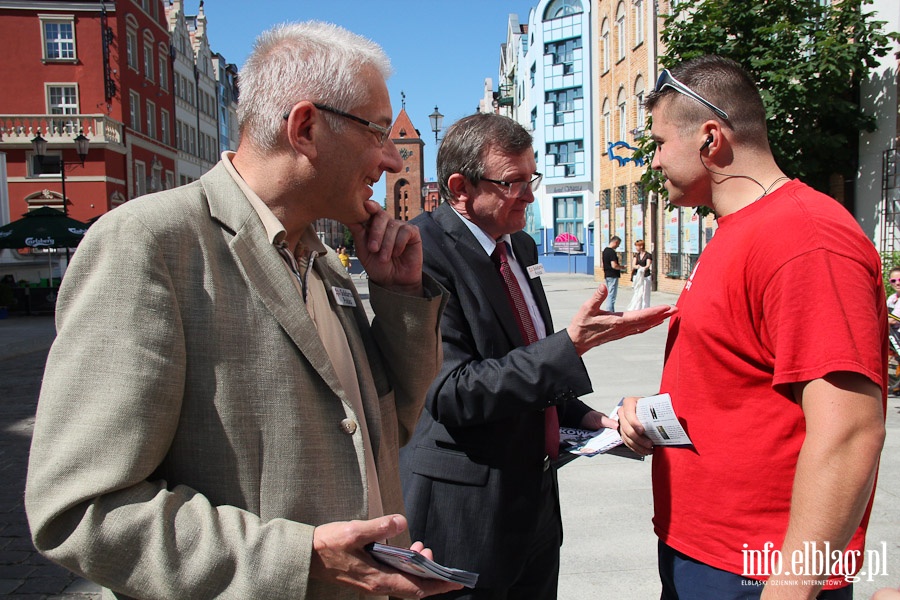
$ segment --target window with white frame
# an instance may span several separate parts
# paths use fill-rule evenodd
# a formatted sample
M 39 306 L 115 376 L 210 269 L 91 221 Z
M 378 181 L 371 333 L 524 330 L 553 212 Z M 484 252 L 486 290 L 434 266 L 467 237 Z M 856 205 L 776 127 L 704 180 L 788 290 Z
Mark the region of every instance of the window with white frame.
M 609 98 L 604 99 L 602 112 L 603 126 L 603 134 L 604 136 L 602 144 L 602 152 L 605 153 L 607 144 L 611 143 L 612 139 L 610 105 Z
M 151 165 L 150 187 L 150 191 L 156 192 L 162 189 L 163 182 L 162 178 L 163 172 L 163 165 L 155 155 Z
M 75 115 L 79 113 L 77 84 L 72 83 L 49 83 L 45 85 L 47 113 L 51 115 Z M 77 123 L 76 119 L 59 119 L 53 118 L 49 124 L 54 133 L 76 133 Z
M 620 88 L 618 93 L 617 102 L 618 132 L 619 136 L 618 140 L 625 140 L 627 131 L 627 112 L 626 93 L 624 88 Z
M 156 107 L 154 103 L 148 100 L 146 103 L 146 122 L 147 128 L 146 132 L 149 137 L 156 139 L 157 134 L 156 119 Z
M 144 62 L 144 75 L 147 80 L 154 81 L 154 55 L 152 43 L 145 42 L 144 47 L 143 64 Z
M 144 162 L 135 160 L 134 163 L 134 181 L 133 190 L 134 192 L 133 197 L 141 196 L 147 193 L 147 185 L 146 166 Z
M 160 87 L 164 90 L 169 90 L 168 79 L 168 58 L 166 54 L 161 51 L 158 58 L 158 74 Z
M 137 72 L 139 70 L 138 53 L 138 44 L 137 35 L 135 31 L 129 29 L 126 33 L 126 55 L 128 68 L 129 67 Z
M 617 50 L 617 60 L 624 59 L 625 55 L 626 47 L 625 13 L 625 6 L 624 2 L 620 2 L 617 9 L 616 20 Z
M 188 138 L 188 150 L 191 155 L 197 156 L 197 129 L 191 126 L 187 126 Z
M 166 144 L 170 144 L 170 132 L 169 128 L 170 120 L 170 116 L 169 112 L 164 109 L 160 109 L 160 125 L 161 139 L 162 143 Z
M 45 61 L 73 61 L 77 60 L 75 38 L 74 16 L 40 18 L 43 44 L 43 57 Z
M 604 19 L 601 30 L 602 61 L 602 68 L 603 72 L 609 71 L 611 63 L 610 33 L 609 28 L 609 19 Z
M 636 118 L 634 127 L 642 132 L 646 126 L 646 115 L 644 103 L 645 97 L 645 90 L 643 76 L 637 76 L 634 89 L 635 93 L 635 113 Z
M 140 95 L 134 91 L 130 91 L 129 96 L 130 126 L 134 131 L 141 132 L 140 106 Z
M 77 88 L 76 84 L 47 84 L 47 108 L 49 114 L 59 115 L 78 114 Z
M 644 5 L 643 0 L 634 0 L 634 25 L 635 41 L 634 45 L 637 46 L 644 42 L 644 17 L 643 13 L 644 9 Z

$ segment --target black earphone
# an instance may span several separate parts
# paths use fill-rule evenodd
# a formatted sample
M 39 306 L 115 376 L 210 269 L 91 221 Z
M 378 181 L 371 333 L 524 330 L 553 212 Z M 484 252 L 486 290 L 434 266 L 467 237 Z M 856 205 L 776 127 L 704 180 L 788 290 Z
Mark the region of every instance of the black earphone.
M 714 141 L 714 137 L 710 134 L 704 143 L 700 148 L 699 151 L 701 152 L 707 148 Z

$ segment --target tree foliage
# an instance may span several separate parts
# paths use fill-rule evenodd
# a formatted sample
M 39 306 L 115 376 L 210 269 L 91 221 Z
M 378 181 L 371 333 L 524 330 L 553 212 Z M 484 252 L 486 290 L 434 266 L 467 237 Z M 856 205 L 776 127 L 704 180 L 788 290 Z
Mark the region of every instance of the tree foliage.
M 859 84 L 890 50 L 890 41 L 900 39 L 897 34 L 883 31 L 884 22 L 875 20 L 874 13 L 865 11 L 871 0 L 836 0 L 832 3 L 815 0 L 680 0 L 671 4 L 678 9 L 665 17 L 662 39 L 667 51 L 660 61 L 665 68 L 704 54 L 717 54 L 736 60 L 753 76 L 761 92 L 767 112 L 770 143 L 778 165 L 790 176 L 800 178 L 815 188 L 827 192 L 830 175 L 837 174 L 852 179 L 857 167 L 857 141 L 860 131 L 874 131 L 875 116 L 864 114 L 859 105 Z M 660 178 L 648 173 L 643 181 L 650 190 L 662 191 Z M 645 156 L 653 152 L 653 143 L 645 137 L 638 152 Z

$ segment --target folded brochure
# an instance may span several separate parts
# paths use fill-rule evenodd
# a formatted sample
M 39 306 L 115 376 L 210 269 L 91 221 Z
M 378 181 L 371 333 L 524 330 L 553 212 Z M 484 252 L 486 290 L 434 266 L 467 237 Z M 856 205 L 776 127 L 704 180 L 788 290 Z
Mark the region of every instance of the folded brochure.
M 458 583 L 470 588 L 474 588 L 479 574 L 463 570 L 443 566 L 412 550 L 373 542 L 365 547 L 375 559 L 404 572 L 424 578 L 437 579 Z
M 693 445 L 676 416 L 671 401 L 671 396 L 667 393 L 638 399 L 636 414 L 644 427 L 646 436 L 657 446 L 676 446 Z M 607 452 L 623 443 L 618 431 L 606 428 L 594 431 L 566 428 L 560 428 L 560 441 L 565 446 L 569 446 L 566 451 L 573 454 L 589 456 Z M 619 417 L 618 412 L 622 404 L 621 400 L 609 416 L 616 421 Z

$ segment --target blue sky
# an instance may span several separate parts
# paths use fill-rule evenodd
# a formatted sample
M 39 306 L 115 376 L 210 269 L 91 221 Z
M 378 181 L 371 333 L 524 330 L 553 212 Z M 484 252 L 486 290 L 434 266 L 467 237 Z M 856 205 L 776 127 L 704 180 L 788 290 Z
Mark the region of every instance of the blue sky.
M 527 23 L 529 11 L 538 1 L 513 0 L 206 0 L 204 8 L 208 21 L 208 36 L 212 50 L 241 67 L 250 51 L 255 37 L 262 31 L 278 23 L 289 21 L 318 20 L 333 22 L 380 44 L 392 60 L 395 71 L 388 84 L 395 116 L 401 109 L 401 91 L 405 93 L 407 113 L 425 141 L 425 175 L 427 180 L 435 180 L 435 144 L 428 117 L 437 105 L 444 116 L 444 128 L 458 119 L 474 112 L 482 95 L 484 78 L 491 77 L 496 90 L 501 44 L 505 42 L 509 14 L 517 14 L 521 23 Z M 186 14 L 197 14 L 200 0 L 184 0 Z M 375 187 L 374 199 L 384 202 L 384 177 Z

